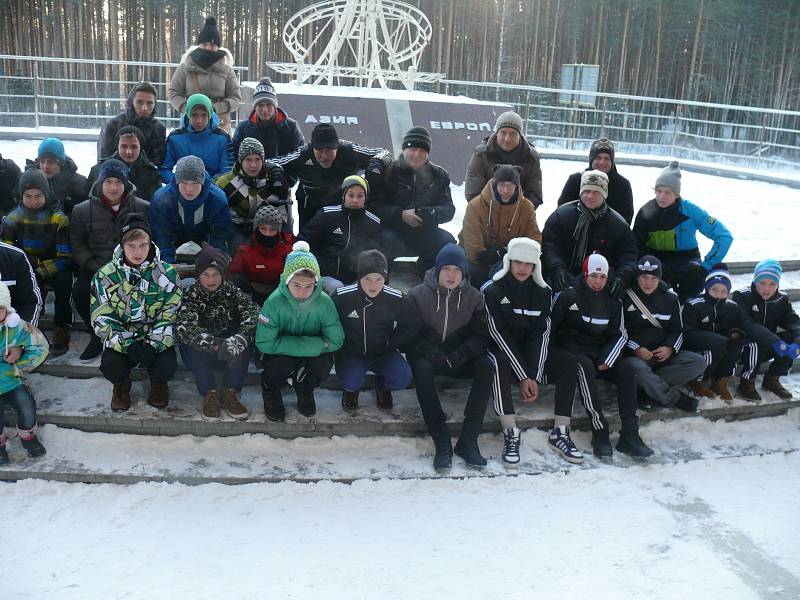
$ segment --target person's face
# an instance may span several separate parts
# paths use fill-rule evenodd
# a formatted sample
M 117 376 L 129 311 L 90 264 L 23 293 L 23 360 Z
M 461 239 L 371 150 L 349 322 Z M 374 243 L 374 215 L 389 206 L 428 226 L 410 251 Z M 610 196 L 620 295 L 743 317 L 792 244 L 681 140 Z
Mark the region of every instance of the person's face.
M 139 266 L 145 261 L 150 251 L 150 237 L 138 239 L 128 241 L 123 244 L 123 250 L 126 261 L 133 266 Z
M 204 42 L 200 44 L 199 43 L 199 47 L 209 51 L 215 52 L 220 49 L 219 48 L 215 43 L 211 42 Z
M 49 156 L 40 157 L 39 162 L 39 167 L 45 176 L 49 179 L 56 175 L 60 172 L 61 168 L 57 159 Z
M 587 278 L 586 278 L 588 286 L 594 291 L 598 292 L 602 290 L 606 285 L 607 281 L 607 275 L 602 273 L 593 272 L 589 274 Z
M 531 276 L 535 268 L 533 263 L 511 260 L 510 269 L 512 276 L 518 281 L 523 282 Z
M 142 91 L 138 91 L 134 95 L 132 103 L 135 115 L 140 118 L 148 117 L 152 115 L 155 109 L 156 103 L 156 99 L 154 95 L 150 93 Z
M 602 152 L 593 159 L 591 165 L 592 169 L 601 171 L 607 174 L 611 171 L 613 164 L 611 157 L 606 152 Z
M 45 194 L 40 190 L 36 188 L 32 188 L 24 191 L 22 197 L 23 205 L 32 210 L 39 210 L 45 205 L 46 199 Z
M 263 160 L 261 156 L 257 154 L 250 154 L 245 157 L 242 162 L 242 169 L 248 176 L 253 177 L 257 176 L 260 172 L 263 165 Z
M 316 160 L 322 168 L 330 168 L 336 159 L 338 149 L 334 148 L 314 148 L 313 153 Z
M 502 127 L 497 133 L 497 141 L 499 146 L 506 152 L 510 152 L 517 148 L 521 139 L 520 133 L 515 129 L 511 127 Z
M 776 292 L 778 288 L 778 283 L 770 279 L 764 278 L 757 281 L 756 286 L 756 290 L 763 300 L 769 300 Z
M 107 177 L 102 184 L 102 194 L 106 199 L 115 204 L 119 202 L 124 192 L 124 183 L 119 179 L 115 177 Z
M 278 229 L 273 226 L 269 224 L 262 224 L 258 226 L 258 230 L 260 234 L 266 237 L 273 237 L 279 234 Z
M 709 288 L 708 293 L 712 298 L 719 300 L 726 300 L 728 297 L 728 289 L 724 284 L 720 283 L 716 283 Z
M 287 287 L 288 287 L 290 293 L 297 301 L 304 301 L 311 297 L 317 284 L 313 278 L 306 276 L 297 275 L 292 277 Z
M 605 200 L 600 192 L 596 190 L 585 190 L 580 193 L 580 200 L 589 209 L 593 210 L 601 207 Z
M 205 129 L 209 122 L 209 115 L 205 107 L 199 106 L 195 106 L 190 113 L 190 123 L 192 128 L 196 131 L 201 131 Z
M 365 206 L 366 196 L 365 190 L 360 185 L 353 185 L 347 189 L 344 196 L 344 204 L 347 209 L 360 209 Z
M 403 150 L 404 161 L 413 171 L 423 166 L 428 162 L 429 152 L 421 148 L 412 147 L 408 147 Z
M 198 197 L 202 189 L 202 184 L 196 182 L 188 181 L 182 181 L 178 183 L 179 191 L 182 197 L 187 201 L 192 201 Z
M 209 267 L 202 272 L 199 277 L 199 281 L 201 286 L 210 292 L 214 292 L 220 288 L 223 280 L 222 275 L 216 267 Z
M 647 274 L 643 274 L 638 277 L 638 283 L 640 288 L 644 293 L 648 295 L 654 292 L 658 288 L 660 281 L 660 279 L 654 275 Z
M 496 186 L 499 195 L 502 201 L 506 202 L 510 200 L 513 196 L 517 186 L 511 182 L 498 182 Z
M 127 164 L 132 164 L 139 158 L 141 147 L 138 138 L 134 135 L 126 135 L 121 137 L 120 137 L 118 145 L 118 152 L 122 160 Z
M 657 204 L 661 208 L 666 208 L 674 204 L 678 197 L 674 190 L 665 186 L 660 186 L 655 188 L 655 196 Z
M 370 298 L 374 298 L 380 294 L 383 289 L 385 281 L 384 276 L 378 273 L 370 273 L 359 279 L 359 282 L 364 293 Z
M 256 115 L 259 120 L 263 121 L 267 121 L 271 120 L 274 116 L 276 112 L 276 107 L 269 102 L 259 102 L 255 107 Z
M 440 286 L 450 290 L 457 288 L 461 283 L 463 279 L 463 275 L 461 270 L 458 266 L 452 265 L 444 265 L 439 272 L 438 283 Z

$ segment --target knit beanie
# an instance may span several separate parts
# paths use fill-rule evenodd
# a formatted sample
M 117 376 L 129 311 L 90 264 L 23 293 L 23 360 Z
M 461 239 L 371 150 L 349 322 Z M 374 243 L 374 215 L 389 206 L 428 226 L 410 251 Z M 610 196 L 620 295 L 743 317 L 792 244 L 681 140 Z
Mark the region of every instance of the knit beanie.
M 119 179 L 127 187 L 129 175 L 129 170 L 126 164 L 120 160 L 114 159 L 107 159 L 101 163 L 97 181 L 101 185 L 107 178 L 112 177 Z
M 204 164 L 201 158 L 192 155 L 182 157 L 178 160 L 175 166 L 175 180 L 176 184 L 182 182 L 193 182 L 203 184 L 206 176 Z
M 262 102 L 267 102 L 273 106 L 278 108 L 278 99 L 272 82 L 269 77 L 263 77 L 258 83 L 255 89 L 252 99 L 252 106 L 254 109 L 256 105 Z
M 536 284 L 543 288 L 547 287 L 541 272 L 541 246 L 537 241 L 524 237 L 519 237 L 511 240 L 508 244 L 506 253 L 503 258 L 503 265 L 501 269 L 493 275 L 492 279 L 497 282 L 510 272 L 511 260 L 535 264 L 535 268 L 531 276 Z
M 217 20 L 213 17 L 207 17 L 203 27 L 198 34 L 197 39 L 197 44 L 208 43 L 213 43 L 218 46 L 222 46 L 221 36 L 217 26 Z
M 432 143 L 430 134 L 426 128 L 420 126 L 416 126 L 408 130 L 405 135 L 402 142 L 402 149 L 410 148 L 411 147 L 420 148 L 430 153 Z
M 599 191 L 605 200 L 608 196 L 608 186 L 609 184 L 608 177 L 604 172 L 597 170 L 589 170 L 582 173 L 580 183 L 580 193 L 589 190 Z
M 356 175 L 350 175 L 344 179 L 341 186 L 342 194 L 343 199 L 348 189 L 354 186 L 360 186 L 364 191 L 367 197 L 369 193 L 369 187 L 368 183 L 366 179 L 360 176 Z
M 388 263 L 384 254 L 377 250 L 373 249 L 360 252 L 357 258 L 357 276 L 359 280 L 363 277 L 372 273 L 377 273 L 381 275 L 385 278 L 388 274 Z
M 117 220 L 117 227 L 119 238 L 120 240 L 124 234 L 135 229 L 140 229 L 146 232 L 150 236 L 151 232 L 148 222 L 143 214 L 132 212 L 125 214 Z
M 31 189 L 37 189 L 43 192 L 46 198 L 50 193 L 50 185 L 48 180 L 42 171 L 36 168 L 32 168 L 24 171 L 20 177 L 17 187 L 19 197 L 21 198 L 24 191 Z
M 524 127 L 522 118 L 515 111 L 507 111 L 498 116 L 495 125 L 494 132 L 496 133 L 501 129 L 507 127 L 515 129 L 520 135 L 524 137 L 523 128 Z
M 339 145 L 339 138 L 334 126 L 329 123 L 320 123 L 313 129 L 311 139 L 311 145 L 313 149 L 338 149 Z
M 495 183 L 500 182 L 509 182 L 514 184 L 519 187 L 520 185 L 520 178 L 522 170 L 521 168 L 522 167 L 504 164 L 499 164 L 495 166 L 493 176 Z
M 724 285 L 729 293 L 733 285 L 732 284 L 731 276 L 725 263 L 719 263 L 714 265 L 705 280 L 704 289 L 707 293 L 713 285 L 720 283 Z
M 656 188 L 663 186 L 672 189 L 679 197 L 681 190 L 681 173 L 678 161 L 671 161 L 667 167 L 662 171 L 656 180 L 655 187 Z
M 636 267 L 636 276 L 645 275 L 653 275 L 660 279 L 662 279 L 663 272 L 662 263 L 657 257 L 650 255 L 645 255 L 640 258 Z
M 310 248 L 307 242 L 303 241 L 298 241 L 294 243 L 292 251 L 286 258 L 282 275 L 283 280 L 287 286 L 290 281 L 299 271 L 308 270 L 312 271 L 315 277 L 315 281 L 319 282 L 320 274 L 320 270 L 318 262 L 314 255 L 310 252 Z
M 286 218 L 285 213 L 277 208 L 267 203 L 263 203 L 256 212 L 253 219 L 253 231 L 256 231 L 260 225 L 265 224 L 269 225 L 279 230 L 282 228 Z
M 115 142 L 118 147 L 119 141 L 121 137 L 128 135 L 135 135 L 139 141 L 140 149 L 144 148 L 145 142 L 145 138 L 143 132 L 138 127 L 131 125 L 127 125 L 119 129 L 115 137 Z
M 583 263 L 583 274 L 585 278 L 588 278 L 591 273 L 600 273 L 607 276 L 609 272 L 609 265 L 607 260 L 602 254 L 596 253 L 592 253 L 586 257 Z
M 768 279 L 773 281 L 779 285 L 782 274 L 782 267 L 778 261 L 774 259 L 766 259 L 759 262 L 755 267 L 753 281 L 755 283 L 762 279 Z
M 221 275 L 224 277 L 230 263 L 230 258 L 221 250 L 213 246 L 206 244 L 196 256 L 195 261 L 195 277 L 199 278 L 204 271 L 210 267 L 214 267 L 218 269 Z
M 58 162 L 63 164 L 66 160 L 65 147 L 60 139 L 53 137 L 43 139 L 38 148 L 37 158 L 41 158 L 45 156 L 50 156 L 56 159 Z
M 262 159 L 265 159 L 265 151 L 261 142 L 255 138 L 247 137 L 240 144 L 237 157 L 237 161 L 240 165 L 247 156 L 253 154 L 258 154 Z
M 615 157 L 615 150 L 612 142 L 606 138 L 601 138 L 594 141 L 591 146 L 589 155 L 590 167 L 592 162 L 601 152 L 609 155 L 613 164 Z
M 11 300 L 10 291 L 6 284 L 0 282 L 0 308 L 11 309 Z
M 436 256 L 434 267 L 437 281 L 442 268 L 450 265 L 458 267 L 461 271 L 464 278 L 469 277 L 469 268 L 467 259 L 463 248 L 453 243 L 449 243 L 442 247 Z
M 190 96 L 187 101 L 185 109 L 185 114 L 188 119 L 192 111 L 196 106 L 201 106 L 205 108 L 210 119 L 215 112 L 211 101 L 209 97 L 201 93 L 197 93 Z

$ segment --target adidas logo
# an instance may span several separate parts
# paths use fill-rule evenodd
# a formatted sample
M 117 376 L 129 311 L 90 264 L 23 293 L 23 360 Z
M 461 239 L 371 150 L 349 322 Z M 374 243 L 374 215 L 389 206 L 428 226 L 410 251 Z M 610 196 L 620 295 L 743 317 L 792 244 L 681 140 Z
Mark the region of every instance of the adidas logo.
M 310 159 L 308 159 L 304 164 L 307 166 L 313 165 L 313 161 Z
M 510 302 L 507 297 L 503 297 L 503 298 L 500 302 L 501 306 L 503 304 L 510 304 Z
M 568 310 L 577 311 L 579 310 L 578 306 L 575 303 L 571 305 Z
M 357 311 L 353 310 L 349 315 L 348 313 L 348 318 L 359 318 L 359 313 L 358 315 Z
M 629 312 L 634 312 L 636 311 L 636 307 L 634 305 L 630 305 L 627 310 Z
M 754 304 L 752 307 L 752 310 L 755 312 L 759 312 L 759 310 L 758 306 Z
M 700 321 L 703 323 L 708 323 L 709 321 L 709 317 L 707 316 Z
M 338 227 L 330 233 L 334 234 L 343 235 L 343 232 L 340 227 Z

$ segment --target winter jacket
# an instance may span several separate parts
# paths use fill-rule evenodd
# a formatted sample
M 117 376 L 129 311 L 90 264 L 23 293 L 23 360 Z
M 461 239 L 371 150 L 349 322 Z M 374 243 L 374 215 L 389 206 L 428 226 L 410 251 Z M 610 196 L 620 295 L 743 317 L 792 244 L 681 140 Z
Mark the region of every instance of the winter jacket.
M 661 209 L 654 198 L 642 206 L 635 218 L 633 230 L 638 246 L 640 254 L 651 254 L 665 262 L 682 257 L 687 263 L 692 259 L 700 258 L 696 235 L 698 231 L 713 241 L 713 246 L 702 262 L 702 266 L 709 272 L 715 264 L 723 261 L 733 241 L 732 235 L 724 225 L 692 202 L 680 198 L 668 208 Z
M 304 137 L 296 121 L 288 117 L 284 110 L 278 107 L 272 120 L 265 124 L 261 124 L 257 119 L 255 110 L 252 110 L 248 119 L 240 121 L 234 133 L 232 142 L 233 148 L 233 156 L 237 157 L 241 142 L 246 138 L 254 138 L 261 142 L 265 151 L 265 157 L 269 159 L 287 155 L 299 148 L 305 143 Z
M 767 302 L 756 291 L 755 284 L 751 284 L 749 289 L 745 288 L 734 292 L 733 297 L 741 309 L 743 326 L 742 327 L 749 338 L 758 344 L 772 346 L 779 338 L 776 333 L 779 328 L 793 334 L 795 343 L 800 343 L 800 316 L 796 313 L 788 296 L 778 290 Z
M 5 284 L 10 290 L 12 305 L 23 320 L 37 326 L 43 306 L 43 299 L 40 292 L 35 274 L 25 252 L 15 246 L 0 242 L 0 282 Z
M 457 351 L 465 363 L 483 354 L 489 342 L 489 335 L 483 298 L 478 290 L 471 285 L 467 276 L 456 289 L 449 290 L 438 285 L 435 268 L 425 272 L 423 282 L 408 291 L 408 298 L 420 323 L 420 331 L 406 346 L 408 354 L 425 357 L 429 357 L 432 352 L 437 349 L 446 354 Z
M 367 176 L 370 187 L 370 195 L 366 206 L 379 217 L 384 225 L 393 228 L 410 227 L 402 221 L 402 211 L 407 209 L 428 208 L 433 209 L 433 217 L 425 221 L 422 228 L 434 227 L 452 220 L 455 210 L 450 191 L 450 177 L 446 170 L 430 162 L 416 170 L 411 169 L 401 156 L 388 166 L 382 174 L 368 172 Z
M 19 179 L 21 175 L 21 170 L 12 159 L 4 159 L 0 154 L 0 218 L 1 218 L 16 208 L 16 196 Z
M 23 352 L 20 358 L 15 363 L 11 364 L 0 360 L 0 395 L 5 394 L 13 390 L 23 383 L 22 376 L 33 370 L 43 363 L 49 354 L 49 343 L 46 337 L 39 329 L 21 319 L 18 325 L 11 327 L 5 323 L 0 324 L 0 341 L 3 345 L 3 356 L 7 353 L 8 349 L 14 346 L 22 348 Z
M 226 48 L 219 48 L 225 56 L 205 69 L 196 63 L 191 53 L 199 46 L 190 46 L 182 57 L 180 64 L 173 75 L 167 90 L 170 103 L 177 112 L 183 114 L 188 99 L 192 94 L 201 93 L 205 95 L 212 101 L 214 109 L 217 114 L 226 114 L 237 111 L 241 102 L 241 94 L 240 83 L 233 69 L 234 61 L 232 54 Z
M 69 231 L 73 262 L 80 268 L 93 273 L 112 259 L 113 253 L 119 243 L 116 224 L 116 219 L 130 212 L 141 214 L 147 221 L 149 202 L 136 197 L 136 189 L 130 185 L 126 189 L 119 211 L 115 212 L 101 200 L 97 193 L 91 193 L 88 199 L 75 206 L 70 221 Z
M 634 236 L 624 219 L 611 208 L 607 213 L 589 226 L 586 255 L 597 252 L 603 255 L 610 264 L 609 282 L 616 278 L 621 278 L 625 281 L 632 280 L 635 268 L 635 263 L 639 254 Z M 559 273 L 564 271 L 573 276 L 578 275 L 579 271 L 570 268 L 570 260 L 576 243 L 574 232 L 579 219 L 578 200 L 559 206 L 548 218 L 542 233 L 542 264 L 545 276 L 548 281 L 555 281 Z
M 223 281 L 222 285 L 214 292 L 210 292 L 198 283 L 194 283 L 184 292 L 176 318 L 175 327 L 178 341 L 198 351 L 216 354 L 219 339 L 238 334 L 244 337 L 249 344 L 253 344 L 259 312 L 259 308 L 248 295 L 228 281 Z
M 69 220 L 59 208 L 52 194 L 47 194 L 45 204 L 40 210 L 33 210 L 25 207 L 20 200 L 20 205 L 5 217 L 0 228 L 0 237 L 5 243 L 17 246 L 25 252 L 38 277 L 42 280 L 47 280 L 61 272 L 72 268 L 72 254 L 69 235 Z
M 556 295 L 552 311 L 553 346 L 570 352 L 583 354 L 609 366 L 613 367 L 627 343 L 628 337 L 625 327 L 621 303 L 610 296 L 607 287 L 597 293 L 590 288 L 582 277 L 576 285 Z
M 703 295 L 689 299 L 682 308 L 682 318 L 685 332 L 702 331 L 715 333 L 728 337 L 733 329 L 744 329 L 744 322 L 742 312 L 739 306 L 733 299 L 719 300 L 712 297 L 705 292 Z
M 66 157 L 59 173 L 48 179 L 52 193 L 60 205 L 61 210 L 69 217 L 71 214 L 73 207 L 82 201 L 86 198 L 86 178 L 77 172 L 77 167 L 74 161 L 70 157 Z M 39 169 L 39 159 L 26 161 L 26 170 L 33 168 Z
M 173 346 L 175 341 L 173 327 L 175 317 L 181 302 L 182 294 L 177 273 L 173 266 L 161 260 L 158 248 L 151 244 L 151 254 L 138 268 L 125 264 L 121 246 L 117 246 L 110 262 L 100 268 L 92 280 L 90 301 L 92 325 L 95 332 L 103 341 L 105 347 L 124 354 L 131 343 L 138 342 L 150 344 L 159 353 Z
M 157 168 L 161 165 L 164 159 L 166 148 L 166 126 L 155 117 L 156 107 L 149 117 L 137 117 L 133 107 L 133 99 L 136 92 L 140 91 L 135 85 L 128 96 L 125 112 L 111 119 L 104 124 L 99 135 L 97 146 L 97 161 L 113 156 L 117 151 L 118 147 L 117 132 L 125 126 L 135 126 L 142 132 L 145 142 L 141 149 Z
M 677 295 L 672 291 L 663 289 L 660 285 L 653 293 L 646 295 L 637 284 L 634 284 L 622 298 L 625 328 L 628 334 L 627 347 L 631 352 L 642 346 L 651 351 L 662 346 L 670 347 L 677 353 L 681 348 L 683 341 L 683 325 L 681 315 L 681 309 Z M 654 326 L 637 307 L 631 298 L 629 293 L 634 293 L 661 326 L 660 329 Z
M 493 188 L 493 178 L 487 182 L 479 196 L 470 200 L 467 206 L 458 243 L 463 247 L 469 263 L 478 263 L 478 255 L 486 249 L 504 250 L 510 240 L 519 237 L 527 237 L 541 243 L 541 236 L 536 219 L 535 207 L 528 198 L 522 197 L 509 204 L 502 204 L 497 201 Z M 495 254 L 494 262 L 499 255 Z
M 221 189 L 214 185 L 207 174 L 199 196 L 190 202 L 181 197 L 177 184 L 173 182 L 158 191 L 151 201 L 148 211 L 153 241 L 159 248 L 162 260 L 169 263 L 175 263 L 175 251 L 182 244 L 192 240 L 199 245 L 204 241 L 227 253 L 229 240 L 232 232 L 232 222 L 227 202 Z
M 129 164 L 126 163 L 129 170 L 129 181 L 135 186 L 136 196 L 147 201 L 151 200 L 153 195 L 162 187 L 162 178 L 158 167 L 148 159 L 147 155 L 141 153 L 137 160 L 133 163 Z M 97 180 L 102 165 L 107 159 L 105 158 L 100 160 L 97 164 L 93 166 L 87 178 L 86 189 L 86 198 L 92 194 L 92 189 Z M 123 162 L 117 151 L 109 158 L 114 158 Z M 99 195 L 103 192 L 97 189 L 96 194 Z
M 230 139 L 227 133 L 218 126 L 219 118 L 217 114 L 212 114 L 208 124 L 202 131 L 196 131 L 191 127 L 188 116 L 184 115 L 181 120 L 182 126 L 172 131 L 167 139 L 166 154 L 160 170 L 163 182 L 167 184 L 173 180 L 174 176 L 173 170 L 178 160 L 183 157 L 193 155 L 202 159 L 206 171 L 211 178 L 229 172 L 233 168 L 232 149 Z
M 313 218 L 303 226 L 298 237 L 309 242 L 312 251 L 317 258 L 323 275 L 331 276 L 346 283 L 358 280 L 356 268 L 358 254 L 363 250 L 376 249 L 380 241 L 381 229 L 380 219 L 373 213 L 365 209 L 355 210 L 346 208 L 341 204 L 337 206 L 326 206 L 319 209 Z
M 272 204 L 284 212 L 288 223 L 291 216 L 291 205 L 288 199 L 289 191 L 282 168 L 267 160 L 257 177 L 250 177 L 243 172 L 238 164 L 234 166 L 232 171 L 218 176 L 213 182 L 225 193 L 234 225 L 252 229 L 252 219 L 258 208 L 263 203 L 272 195 L 277 196 L 281 201 Z
M 317 285 L 311 297 L 301 303 L 291 295 L 282 276 L 279 286 L 267 299 L 262 308 L 256 330 L 256 346 L 263 354 L 302 357 L 312 357 L 339 350 L 344 342 L 344 334 L 335 305 L 329 296 L 322 291 L 321 286 Z
M 499 164 L 511 164 L 522 168 L 521 183 L 523 194 L 528 199 L 537 207 L 543 203 L 542 182 L 542 173 L 540 165 L 540 157 L 534 148 L 526 139 L 522 138 L 517 148 L 508 154 L 498 146 L 496 132 L 476 147 L 467 167 L 465 182 L 465 196 L 468 202 L 479 195 L 487 182 L 493 178 L 494 167 Z
M 275 247 L 268 247 L 259 242 L 254 233 L 251 237 L 249 245 L 244 243 L 240 245 L 228 269 L 229 273 L 241 275 L 246 281 L 274 286 L 279 282 L 286 258 L 291 251 L 295 238 L 291 233 L 281 232 Z
M 497 281 L 490 279 L 481 289 L 485 303 L 489 331 L 493 343 L 491 347 L 494 352 L 500 352 L 506 356 L 518 381 L 529 378 L 541 383 L 543 379 L 552 325 L 551 313 L 552 293 L 550 287 L 539 287 L 531 277 L 522 283 L 518 281 L 509 273 Z
M 609 180 L 606 204 L 620 214 L 630 226 L 633 219 L 634 211 L 632 192 L 630 181 L 618 173 L 615 164 L 607 175 Z M 559 206 L 580 198 L 580 183 L 582 172 L 578 172 L 570 175 L 565 184 L 558 201 Z M 592 170 L 591 164 L 587 170 Z

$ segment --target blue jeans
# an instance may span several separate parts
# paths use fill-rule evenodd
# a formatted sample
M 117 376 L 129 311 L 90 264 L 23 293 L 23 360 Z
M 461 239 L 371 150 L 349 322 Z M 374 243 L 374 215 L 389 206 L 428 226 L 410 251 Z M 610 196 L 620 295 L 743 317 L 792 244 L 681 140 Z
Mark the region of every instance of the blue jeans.
M 239 359 L 232 364 L 227 363 L 219 359 L 213 354 L 196 350 L 187 345 L 180 343 L 178 347 L 184 362 L 192 371 L 198 391 L 202 396 L 212 389 L 218 389 L 217 380 L 215 370 L 222 370 L 222 387 L 231 388 L 241 392 L 247 373 L 252 350 L 252 346 L 248 346 Z
M 396 349 L 376 358 L 368 358 L 361 356 L 342 353 L 337 354 L 335 358 L 336 366 L 336 373 L 343 391 L 358 391 L 362 388 L 367 371 L 372 371 L 377 377 L 377 388 L 390 391 L 407 388 L 412 383 L 413 376 L 409 364 Z
M 4 420 L 4 413 L 6 406 L 10 406 L 16 413 L 17 417 L 17 428 L 21 430 L 31 430 L 36 424 L 36 408 L 33 396 L 29 388 L 25 384 L 21 384 L 12 390 L 0 395 L 0 432 L 5 425 Z

